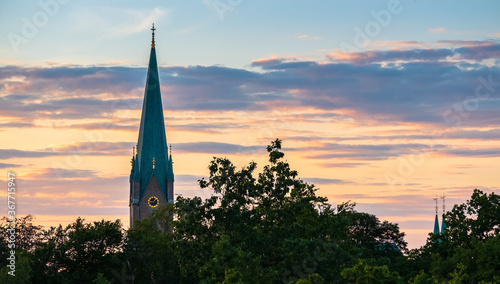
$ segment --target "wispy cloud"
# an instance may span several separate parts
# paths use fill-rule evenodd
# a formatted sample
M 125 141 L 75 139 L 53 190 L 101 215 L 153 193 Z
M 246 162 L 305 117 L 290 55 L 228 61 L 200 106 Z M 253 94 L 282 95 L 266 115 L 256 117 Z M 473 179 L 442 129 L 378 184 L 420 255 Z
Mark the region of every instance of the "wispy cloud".
M 348 184 L 352 182 L 340 179 L 322 178 L 303 177 L 302 179 L 309 183 L 322 185 L 320 184 Z
M 296 38 L 301 39 L 307 39 L 318 40 L 322 38 L 318 36 L 315 36 L 307 34 L 300 34 L 296 36 L 298 37 Z
M 112 7 L 96 7 L 92 9 L 82 8 L 74 12 L 73 20 L 75 21 L 75 25 L 80 31 L 96 33 L 101 35 L 101 38 L 119 38 L 128 36 L 151 28 L 151 23 L 158 22 L 170 12 L 168 10 L 160 7 L 156 7 L 148 10 L 118 8 Z M 115 17 L 108 17 L 111 13 Z
M 4 163 L 0 163 L 0 169 L 7 169 L 14 168 L 22 166 L 17 164 Z
M 447 32 L 448 28 L 444 27 L 439 27 L 441 28 L 432 28 L 428 30 L 430 32 L 428 33 L 435 34 L 442 34 L 446 32 Z

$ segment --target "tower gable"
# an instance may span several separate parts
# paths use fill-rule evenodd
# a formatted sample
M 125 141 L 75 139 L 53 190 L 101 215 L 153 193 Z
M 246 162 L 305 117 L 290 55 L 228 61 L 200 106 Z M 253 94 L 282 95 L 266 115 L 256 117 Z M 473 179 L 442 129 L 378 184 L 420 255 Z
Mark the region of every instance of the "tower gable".
M 139 219 L 143 219 L 147 217 L 156 207 L 161 206 L 167 204 L 167 200 L 162 191 L 156 178 L 155 174 L 153 174 L 149 183 L 145 190 L 144 194 L 141 199 L 139 203 Z M 148 202 L 150 198 L 154 198 L 158 198 L 158 204 L 154 207 L 149 205 Z

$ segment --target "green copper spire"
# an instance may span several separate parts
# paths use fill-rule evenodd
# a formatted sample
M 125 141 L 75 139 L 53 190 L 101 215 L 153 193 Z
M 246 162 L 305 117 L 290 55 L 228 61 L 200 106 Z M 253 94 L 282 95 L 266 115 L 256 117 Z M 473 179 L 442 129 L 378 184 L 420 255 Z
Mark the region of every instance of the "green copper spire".
M 440 233 L 439 226 L 438 216 L 436 213 L 435 217 L 434 232 L 433 231 L 434 235 L 436 235 Z
M 438 198 L 436 194 L 436 197 L 434 199 L 436 203 L 436 208 L 435 206 L 436 213 L 435 218 L 434 231 L 434 235 L 438 235 L 440 232 L 439 228 L 438 213 L 438 206 L 437 202 Z
M 445 195 L 444 193 L 441 197 L 441 198 L 443 201 L 443 205 L 442 209 L 443 207 L 442 222 L 441 229 L 441 233 L 444 234 L 446 230 L 445 215 Z
M 153 33 L 148 70 L 144 97 L 137 149 L 137 153 L 135 159 L 131 175 L 131 180 L 140 182 L 139 202 L 143 197 L 144 193 L 154 174 L 165 200 L 174 198 L 168 195 L 168 182 L 173 180 L 173 171 L 171 167 L 171 159 L 169 158 L 165 130 L 163 111 L 157 62 L 155 47 L 154 33 L 155 29 L 154 24 L 152 29 Z
M 173 165 L 172 150 L 172 145 L 170 145 L 170 149 L 169 162 L 169 169 L 167 173 L 167 180 L 172 181 L 174 181 Z

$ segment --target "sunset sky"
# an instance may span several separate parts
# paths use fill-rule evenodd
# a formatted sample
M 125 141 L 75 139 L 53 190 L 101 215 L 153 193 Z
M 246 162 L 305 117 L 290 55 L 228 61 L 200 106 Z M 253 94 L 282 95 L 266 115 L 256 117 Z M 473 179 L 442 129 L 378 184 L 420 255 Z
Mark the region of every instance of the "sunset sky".
M 422 246 L 433 227 L 436 194 L 445 194 L 447 207 L 465 202 L 475 188 L 488 192 L 500 192 L 500 1 L 483 1 L 309 1 L 214 0 L 182 1 L 41 1 L 9 1 L 0 3 L 0 165 L 6 183 L 8 170 L 17 173 L 18 215 L 34 214 L 38 223 L 46 226 L 71 223 L 78 215 L 90 220 L 121 218 L 126 227 L 129 223 L 129 179 L 132 148 L 137 141 L 151 39 L 151 24 L 155 22 L 157 51 L 168 144 L 172 144 L 176 195 L 209 197 L 212 192 L 198 188 L 197 180 L 208 175 L 208 162 L 215 156 L 226 156 L 239 167 L 255 160 L 261 167 L 267 163 L 266 145 L 276 138 L 282 139 L 286 158 L 302 179 L 314 183 L 333 205 L 350 200 L 357 203 L 357 209 L 401 225 L 411 248 Z M 1 202 L 2 216 L 7 214 L 6 202 Z M 5 189 L 0 194 L 4 199 L 8 195 Z

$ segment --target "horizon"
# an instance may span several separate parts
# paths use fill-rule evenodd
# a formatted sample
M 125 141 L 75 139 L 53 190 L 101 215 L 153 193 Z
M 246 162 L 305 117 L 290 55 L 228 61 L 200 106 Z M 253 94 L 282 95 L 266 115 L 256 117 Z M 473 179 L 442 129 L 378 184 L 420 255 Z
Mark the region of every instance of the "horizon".
M 197 180 L 208 175 L 208 165 L 213 156 L 226 156 L 239 168 L 254 160 L 261 169 L 267 162 L 265 146 L 277 138 L 282 139 L 285 158 L 302 179 L 318 186 L 317 195 L 326 196 L 331 204 L 338 204 L 350 200 L 357 203 L 356 209 L 398 224 L 410 249 L 422 246 L 433 229 L 435 210 L 434 196 L 445 194 L 447 210 L 469 199 L 474 189 L 498 193 L 500 181 L 496 176 L 500 168 L 500 21 L 495 12 L 500 8 L 500 2 L 486 1 L 479 5 L 463 1 L 428 3 L 420 1 L 363 1 L 361 5 L 353 3 L 325 3 L 314 6 L 296 2 L 230 1 L 198 1 L 194 4 L 126 1 L 120 3 L 92 1 L 86 2 L 46 0 L 28 5 L 17 3 L 2 4 L 0 56 L 1 141 L 0 168 L 6 173 L 11 170 L 18 175 L 18 215 L 34 214 L 36 223 L 46 226 L 71 223 L 79 216 L 89 221 L 120 219 L 127 228 L 130 162 L 132 148 L 137 142 L 151 38 L 151 23 L 155 24 L 155 37 L 167 139 L 172 146 L 176 195 L 209 197 L 211 192 L 198 188 Z

